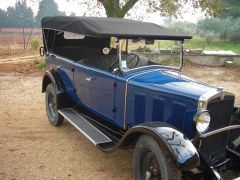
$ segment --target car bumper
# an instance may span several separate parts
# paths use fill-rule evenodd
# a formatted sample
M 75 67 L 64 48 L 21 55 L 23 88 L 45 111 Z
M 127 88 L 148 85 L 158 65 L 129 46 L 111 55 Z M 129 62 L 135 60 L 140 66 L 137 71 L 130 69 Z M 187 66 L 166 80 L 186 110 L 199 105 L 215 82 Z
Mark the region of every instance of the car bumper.
M 240 158 L 240 124 L 236 124 L 234 125 L 233 125 L 221 128 L 208 132 L 204 134 L 200 134 L 192 140 L 192 142 L 207 162 L 212 166 L 213 166 L 217 165 L 218 160 L 223 159 L 226 157 L 228 149 Z
M 240 119 L 238 119 L 236 124 L 229 126 L 221 128 L 202 134 L 199 135 L 193 139 L 192 140 L 193 145 L 198 149 L 199 154 L 201 158 L 201 163 L 200 168 L 201 168 L 204 175 L 203 177 L 213 177 L 216 179 L 221 179 L 221 178 L 218 173 L 217 170 L 226 169 L 233 167 L 235 167 L 239 168 L 240 152 Z M 221 141 L 222 139 L 226 139 L 226 141 Z M 216 155 L 216 157 L 215 158 L 211 155 Z M 238 166 L 233 166 L 236 165 Z

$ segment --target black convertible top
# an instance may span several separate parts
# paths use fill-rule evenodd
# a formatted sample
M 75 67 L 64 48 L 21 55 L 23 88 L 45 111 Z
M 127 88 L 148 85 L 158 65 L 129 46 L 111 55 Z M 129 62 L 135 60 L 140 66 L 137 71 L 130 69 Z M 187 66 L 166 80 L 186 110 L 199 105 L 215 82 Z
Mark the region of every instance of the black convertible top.
M 183 34 L 152 23 L 116 18 L 111 18 L 89 17 L 80 17 L 58 16 L 54 16 L 52 17 L 47 17 L 43 18 L 41 24 L 43 29 L 50 29 L 64 31 L 92 36 L 104 37 L 108 37 L 113 36 L 121 38 L 136 38 L 140 37 L 145 38 L 166 39 L 171 40 L 176 40 L 191 39 L 192 37 Z

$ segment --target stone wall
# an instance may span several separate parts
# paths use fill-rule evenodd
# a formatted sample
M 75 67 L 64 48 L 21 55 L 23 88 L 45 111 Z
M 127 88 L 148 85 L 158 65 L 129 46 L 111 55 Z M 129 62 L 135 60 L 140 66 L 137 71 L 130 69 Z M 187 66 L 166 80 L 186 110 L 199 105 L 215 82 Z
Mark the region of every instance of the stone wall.
M 240 66 L 240 55 L 223 55 L 197 54 L 191 54 L 185 53 L 184 56 L 184 60 L 187 60 L 195 64 L 201 65 L 214 66 L 224 66 L 226 61 L 231 61 L 233 62 L 235 66 Z M 180 55 L 168 53 L 157 53 L 145 52 L 144 55 L 146 57 L 150 60 L 151 60 L 158 63 L 168 60 L 171 60 L 179 56 Z M 137 53 L 140 55 L 143 53 Z

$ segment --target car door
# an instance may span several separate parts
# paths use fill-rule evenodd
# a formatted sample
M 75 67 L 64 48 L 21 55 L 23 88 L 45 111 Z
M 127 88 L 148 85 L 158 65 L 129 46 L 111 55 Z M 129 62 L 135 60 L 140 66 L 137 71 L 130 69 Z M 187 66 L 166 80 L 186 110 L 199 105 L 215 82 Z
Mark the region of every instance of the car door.
M 115 114 L 116 110 L 115 105 L 115 81 L 116 75 L 109 72 L 104 71 L 95 69 L 92 69 L 90 75 L 87 80 L 89 83 L 90 90 L 91 108 L 101 116 L 106 119 L 115 123 Z
M 75 64 L 74 79 L 74 83 L 76 90 L 77 95 L 79 99 L 79 103 L 85 107 L 90 111 L 94 113 L 102 118 L 107 120 L 113 123 L 115 123 L 115 97 L 115 87 L 114 87 L 116 75 L 113 74 L 109 72 L 107 72 L 78 63 Z
M 88 80 L 89 77 L 91 77 L 91 71 L 88 67 L 84 66 L 81 64 L 77 62 L 75 62 L 74 67 L 74 72 L 73 77 L 74 81 L 75 91 L 77 96 L 77 100 L 78 104 L 79 104 L 84 107 L 88 109 L 89 110 L 91 110 L 91 100 L 90 87 L 90 83 Z

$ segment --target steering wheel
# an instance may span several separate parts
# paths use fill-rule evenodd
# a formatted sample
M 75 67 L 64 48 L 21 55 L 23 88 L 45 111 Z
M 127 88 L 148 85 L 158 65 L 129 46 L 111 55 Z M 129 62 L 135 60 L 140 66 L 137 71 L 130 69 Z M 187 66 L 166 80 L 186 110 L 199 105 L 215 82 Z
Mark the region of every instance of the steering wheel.
M 124 59 L 126 59 L 128 65 L 129 64 L 136 58 L 137 60 L 136 64 L 131 68 L 133 68 L 137 67 L 138 63 L 139 65 L 140 59 L 138 55 L 133 53 L 128 53 L 130 54 L 124 54 Z M 110 72 L 113 72 L 114 68 L 118 67 L 118 63 L 117 65 L 118 62 L 118 59 L 114 60 L 113 62 L 110 66 Z M 128 59 L 129 56 L 134 56 L 130 58 L 129 57 Z

